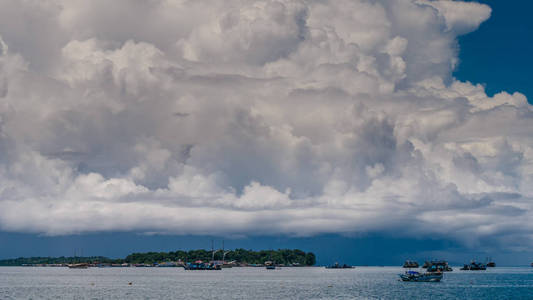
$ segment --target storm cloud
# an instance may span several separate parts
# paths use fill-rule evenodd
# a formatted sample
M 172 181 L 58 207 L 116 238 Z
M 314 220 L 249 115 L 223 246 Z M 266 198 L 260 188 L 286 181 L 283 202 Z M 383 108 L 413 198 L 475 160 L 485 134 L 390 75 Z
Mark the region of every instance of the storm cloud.
M 100 231 L 140 231 L 179 234 L 220 234 L 225 235 L 280 234 L 300 237 L 330 232 L 345 234 L 398 231 L 407 236 L 443 236 L 471 243 L 488 236 L 504 241 L 512 235 L 514 247 L 532 246 L 533 220 L 533 112 L 524 94 L 502 92 L 489 98 L 482 86 L 456 80 L 451 74 L 459 63 L 457 36 L 476 30 L 491 15 L 490 7 L 473 2 L 416 0 L 350 1 L 346 0 L 210 1 L 205 0 L 103 1 L 30 1 L 0 0 L 0 230 L 58 235 Z

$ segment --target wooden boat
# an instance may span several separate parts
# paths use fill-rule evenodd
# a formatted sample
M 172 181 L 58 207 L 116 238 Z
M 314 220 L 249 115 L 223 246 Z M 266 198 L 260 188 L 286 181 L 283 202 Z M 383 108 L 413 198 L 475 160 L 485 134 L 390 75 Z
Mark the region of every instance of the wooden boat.
M 402 281 L 421 282 L 439 282 L 441 281 L 443 277 L 443 273 L 439 272 L 421 273 L 414 271 L 408 271 L 403 274 L 399 274 L 400 277 Z
M 487 257 L 486 267 L 496 267 L 496 265 L 494 261 L 493 261 L 491 257 L 489 257 L 488 259 Z
M 447 261 L 441 260 L 434 260 L 430 262 L 426 262 L 423 267 L 424 268 L 426 268 L 428 272 L 450 272 L 454 270 L 449 266 Z
M 342 265 L 337 262 L 335 264 L 328 266 L 324 267 L 327 269 L 352 269 L 356 267 L 345 264 L 342 264 Z
M 486 265 L 481 263 L 478 263 L 472 260 L 470 264 L 466 264 L 460 269 L 463 270 L 475 270 L 473 271 L 480 270 L 486 270 Z
M 221 270 L 221 266 L 217 264 L 210 263 L 199 260 L 192 263 L 188 263 L 183 265 L 183 268 L 186 270 Z
M 88 263 L 78 263 L 76 264 L 67 264 L 68 268 L 73 269 L 87 269 L 89 265 Z
M 409 260 L 406 260 L 403 265 L 403 268 L 418 268 L 419 266 L 418 262 Z
M 271 261 L 265 261 L 265 263 L 264 264 L 266 269 L 269 270 L 275 270 L 276 268 L 275 264 Z

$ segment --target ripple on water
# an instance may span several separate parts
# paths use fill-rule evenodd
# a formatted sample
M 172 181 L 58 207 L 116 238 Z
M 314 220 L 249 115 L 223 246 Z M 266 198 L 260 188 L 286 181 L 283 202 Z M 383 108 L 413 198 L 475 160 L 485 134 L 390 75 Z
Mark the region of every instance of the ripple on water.
M 531 299 L 533 292 L 533 273 L 531 268 L 497 268 L 482 272 L 469 272 L 457 271 L 446 273 L 442 283 L 415 283 L 398 281 L 398 275 L 404 270 L 398 267 L 361 267 L 343 270 L 329 270 L 317 267 L 307 268 L 284 268 L 280 270 L 268 270 L 261 268 L 235 268 L 218 271 L 186 271 L 180 268 L 91 268 L 84 270 L 76 270 L 64 268 L 0 267 L 0 299 L 39 299 L 44 298 L 67 299 L 169 299 L 177 298 L 188 299 L 429 299 Z

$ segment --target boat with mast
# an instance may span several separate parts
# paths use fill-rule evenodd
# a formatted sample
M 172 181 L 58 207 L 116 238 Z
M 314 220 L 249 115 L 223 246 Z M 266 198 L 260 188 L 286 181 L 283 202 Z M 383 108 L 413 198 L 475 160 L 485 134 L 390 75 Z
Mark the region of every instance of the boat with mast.
M 489 257 L 485 260 L 487 261 L 486 263 L 486 267 L 496 267 L 496 265 L 492 258 L 490 257 Z
M 469 263 L 471 264 L 464 264 L 464 266 L 459 270 L 469 270 L 473 271 L 482 270 L 486 270 L 486 265 L 482 263 L 479 263 L 474 260 L 473 260 Z
M 403 265 L 403 268 L 418 268 L 419 266 L 418 262 L 410 260 L 406 260 Z
M 225 251 L 224 244 L 224 239 L 222 242 L 222 255 L 223 253 L 221 268 L 232 268 L 232 263 L 227 263 L 225 260 L 226 255 L 232 251 L 230 250 Z
M 266 269 L 269 270 L 274 270 L 276 269 L 276 265 L 275 264 L 272 260 L 272 250 L 270 250 L 269 260 L 264 263 Z
M 198 260 L 194 262 L 184 264 L 183 267 L 186 270 L 220 270 L 222 269 L 221 264 L 216 264 L 214 258 L 216 252 L 220 251 L 220 249 L 216 250 L 214 250 L 214 242 L 212 239 L 212 248 L 211 250 L 212 258 L 210 262 L 205 262 L 201 260 Z
M 426 261 L 422 267 L 423 268 L 427 269 L 428 272 L 434 272 L 438 271 L 443 272 L 450 272 L 454 270 L 449 266 L 449 265 L 447 261 L 443 260 L 433 260 L 431 261 Z

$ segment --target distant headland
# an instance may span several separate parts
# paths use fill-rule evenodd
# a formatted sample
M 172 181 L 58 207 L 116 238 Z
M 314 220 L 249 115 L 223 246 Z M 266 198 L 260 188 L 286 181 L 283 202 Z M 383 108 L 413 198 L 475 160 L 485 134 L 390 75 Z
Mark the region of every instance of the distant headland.
M 281 266 L 313 266 L 316 262 L 316 258 L 315 253 L 294 249 L 262 250 L 258 251 L 239 249 L 225 251 L 219 250 L 214 251 L 201 249 L 185 251 L 181 250 L 166 252 L 155 252 L 133 253 L 123 258 L 113 259 L 101 256 L 77 257 L 79 256 L 67 257 L 36 257 L 8 259 L 0 260 L 0 266 L 65 266 L 73 264 L 88 264 L 92 266 L 105 267 L 105 266 L 116 267 L 127 267 L 131 266 L 144 267 L 164 267 L 181 266 L 187 262 L 202 261 L 212 261 L 229 266 L 239 267 L 240 266 L 263 266 L 265 262 L 271 261 Z

